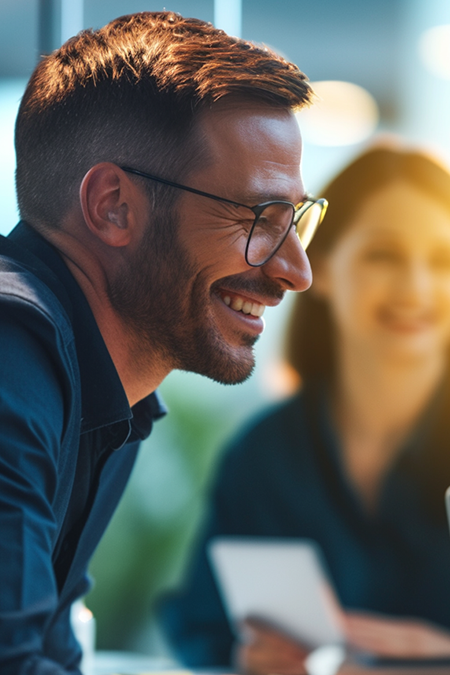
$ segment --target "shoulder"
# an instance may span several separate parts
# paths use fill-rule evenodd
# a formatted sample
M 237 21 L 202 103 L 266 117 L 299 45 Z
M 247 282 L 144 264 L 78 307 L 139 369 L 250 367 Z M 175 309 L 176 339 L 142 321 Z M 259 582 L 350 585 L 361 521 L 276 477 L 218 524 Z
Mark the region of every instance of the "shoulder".
M 70 321 L 66 311 L 54 291 L 42 276 L 38 267 L 27 265 L 15 259 L 14 254 L 14 249 L 5 237 L 0 237 L 0 303 L 2 307 L 2 323 L 9 317 L 30 324 L 28 328 L 34 328 L 37 332 L 47 325 L 47 331 L 51 328 L 59 334 L 65 344 L 73 339 L 73 333 Z
M 68 314 L 54 291 L 39 268 L 39 260 L 36 268 L 18 261 L 11 253 L 16 247 L 11 247 L 8 241 L 0 236 L 0 342 L 2 346 L 3 362 L 2 370 L 6 369 L 15 374 L 14 379 L 18 379 L 21 372 L 26 376 L 27 370 L 35 372 L 37 379 L 45 373 L 72 395 L 74 390 L 78 388 L 78 369 L 73 330 Z

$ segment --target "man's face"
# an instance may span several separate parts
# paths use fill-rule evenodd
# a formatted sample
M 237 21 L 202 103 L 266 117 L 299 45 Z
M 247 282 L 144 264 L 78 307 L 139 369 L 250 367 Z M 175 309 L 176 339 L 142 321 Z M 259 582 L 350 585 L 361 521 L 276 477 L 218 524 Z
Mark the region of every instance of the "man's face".
M 279 304 L 286 290 L 304 291 L 312 283 L 309 263 L 293 230 L 275 256 L 260 268 L 249 267 L 244 258 L 249 226 L 253 219 L 252 211 L 179 190 L 173 220 L 157 227 L 150 220 L 148 236 L 132 268 L 141 270 L 131 283 L 135 288 L 133 303 L 141 340 L 146 343 L 150 359 L 156 356 L 165 360 L 169 369 L 176 368 L 200 373 L 220 382 L 229 384 L 241 382 L 249 376 L 254 366 L 253 346 L 265 327 L 261 315 L 265 306 Z M 205 167 L 188 175 L 184 182 L 188 186 L 251 206 L 274 199 L 286 200 L 296 203 L 305 198 L 300 173 L 301 140 L 296 120 L 290 112 L 248 102 L 235 101 L 217 105 L 199 119 L 199 132 L 206 145 L 210 160 Z

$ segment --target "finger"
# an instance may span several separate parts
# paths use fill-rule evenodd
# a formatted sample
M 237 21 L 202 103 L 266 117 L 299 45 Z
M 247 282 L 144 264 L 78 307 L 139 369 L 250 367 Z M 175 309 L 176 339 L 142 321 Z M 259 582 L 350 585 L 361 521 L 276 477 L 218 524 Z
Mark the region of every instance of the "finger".
M 244 646 L 253 651 L 261 654 L 274 655 L 274 660 L 282 659 L 288 662 L 299 662 L 306 658 L 308 651 L 299 645 L 285 640 L 281 637 L 276 639 L 270 639 L 265 635 L 259 635 L 252 641 L 248 641 L 244 643 Z
M 261 620 L 253 617 L 250 617 L 243 622 L 243 628 L 244 642 L 252 644 L 263 644 L 268 648 L 270 647 L 275 650 L 279 650 L 302 658 L 307 654 L 307 650 L 299 643 Z
M 269 637 L 281 637 L 285 639 L 288 639 L 286 635 L 281 631 L 259 617 L 249 616 L 244 620 L 243 625 L 250 630 L 259 635 L 263 635 Z

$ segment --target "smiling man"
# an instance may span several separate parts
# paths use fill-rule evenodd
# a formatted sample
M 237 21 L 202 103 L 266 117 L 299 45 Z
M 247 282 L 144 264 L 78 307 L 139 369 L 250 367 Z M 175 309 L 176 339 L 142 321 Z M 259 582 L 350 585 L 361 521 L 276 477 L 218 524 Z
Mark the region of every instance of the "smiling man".
M 99 31 L 85 31 L 42 60 L 30 79 L 21 104 L 16 125 L 17 191 L 22 221 L 0 244 L 0 451 L 0 565 L 3 587 L 0 597 L 0 668 L 2 675 L 79 673 L 80 650 L 72 634 L 69 619 L 71 602 L 88 590 L 86 567 L 126 485 L 141 440 L 149 435 L 154 421 L 165 412 L 155 390 L 172 369 L 191 370 L 227 384 L 245 381 L 253 369 L 253 345 L 263 330 L 263 308 L 280 302 L 286 290 L 303 291 L 312 283 L 305 249 L 325 211 L 326 202 L 306 197 L 300 175 L 301 141 L 293 111 L 310 101 L 310 89 L 298 68 L 270 51 L 230 37 L 206 23 L 168 13 L 141 13 L 117 19 Z

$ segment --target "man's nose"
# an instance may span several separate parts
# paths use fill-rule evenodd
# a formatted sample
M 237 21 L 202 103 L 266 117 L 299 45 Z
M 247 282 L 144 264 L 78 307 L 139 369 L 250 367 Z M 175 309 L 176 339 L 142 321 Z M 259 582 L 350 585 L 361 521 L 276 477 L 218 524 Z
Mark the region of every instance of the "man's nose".
M 298 292 L 303 291 L 309 288 L 312 282 L 312 272 L 309 260 L 294 229 L 292 227 L 289 235 L 275 255 L 266 263 L 261 268 L 266 275 L 275 280 L 286 290 L 290 290 Z

